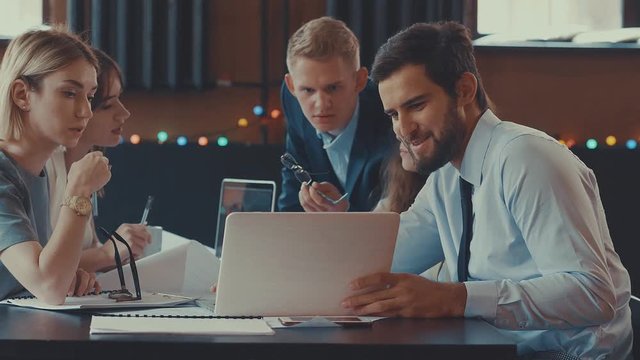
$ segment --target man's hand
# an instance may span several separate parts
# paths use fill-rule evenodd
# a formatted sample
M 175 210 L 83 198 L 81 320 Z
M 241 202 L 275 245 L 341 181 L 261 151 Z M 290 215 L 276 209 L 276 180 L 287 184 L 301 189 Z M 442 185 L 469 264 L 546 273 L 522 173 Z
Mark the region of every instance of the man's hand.
M 86 295 L 95 291 L 97 293 L 101 291 L 101 286 L 96 280 L 95 273 L 89 273 L 82 269 L 78 268 L 70 286 L 67 295 L 70 296 L 82 296 Z
M 306 212 L 346 212 L 349 208 L 349 202 L 346 198 L 336 204 L 334 204 L 320 195 L 320 192 L 332 199 L 336 200 L 341 198 L 342 194 L 338 190 L 333 184 L 326 182 L 319 183 L 313 182 L 310 186 L 303 183 L 299 192 L 299 200 L 301 205 Z
M 341 306 L 353 310 L 356 315 L 369 315 L 391 317 L 430 318 L 453 317 L 463 317 L 466 304 L 466 287 L 461 283 L 437 283 L 416 275 L 408 274 L 377 273 L 356 279 L 350 285 L 352 290 L 358 290 L 375 289 L 371 292 L 346 298 Z

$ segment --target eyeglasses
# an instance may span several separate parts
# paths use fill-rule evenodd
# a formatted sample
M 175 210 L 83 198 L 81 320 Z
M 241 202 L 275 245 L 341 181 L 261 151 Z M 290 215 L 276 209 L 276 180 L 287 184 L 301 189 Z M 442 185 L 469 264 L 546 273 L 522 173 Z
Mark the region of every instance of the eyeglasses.
M 138 273 L 133 254 L 129 245 L 116 231 L 110 233 L 102 227 L 99 227 L 100 231 L 110 240 L 112 241 L 114 248 L 114 256 L 121 287 L 121 289 L 110 292 L 108 297 L 119 302 L 141 300 L 141 292 Z M 125 282 L 122 263 L 115 240 L 116 240 L 124 244 L 128 251 L 136 295 L 135 297 L 127 288 Z
M 303 168 L 295 159 L 291 154 L 286 153 L 281 156 L 281 162 L 287 169 L 291 170 L 298 181 L 309 186 L 312 184 L 313 180 L 310 173 Z M 346 193 L 339 198 L 335 200 L 330 197 L 319 190 L 315 190 L 321 197 L 329 202 L 334 205 L 338 204 L 345 199 L 350 194 Z

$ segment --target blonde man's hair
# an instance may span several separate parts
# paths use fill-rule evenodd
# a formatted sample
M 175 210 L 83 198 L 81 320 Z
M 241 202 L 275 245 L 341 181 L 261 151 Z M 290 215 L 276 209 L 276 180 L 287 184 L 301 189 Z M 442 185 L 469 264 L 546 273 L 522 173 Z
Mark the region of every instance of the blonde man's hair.
M 343 58 L 347 63 L 351 63 L 356 70 L 360 67 L 359 42 L 357 38 L 344 22 L 328 17 L 323 17 L 307 22 L 292 35 L 288 43 L 286 60 L 288 69 L 290 71 L 297 58 L 302 57 L 317 60 L 323 60 L 337 55 Z
M 12 96 L 13 81 L 20 79 L 26 82 L 31 90 L 38 91 L 43 79 L 48 75 L 61 69 L 80 59 L 84 59 L 98 71 L 98 61 L 89 46 L 79 37 L 61 26 L 55 26 L 49 29 L 30 30 L 20 35 L 11 41 L 5 53 L 0 66 L 0 139 L 7 140 L 19 140 L 24 129 L 23 118 L 23 113 L 14 102 Z

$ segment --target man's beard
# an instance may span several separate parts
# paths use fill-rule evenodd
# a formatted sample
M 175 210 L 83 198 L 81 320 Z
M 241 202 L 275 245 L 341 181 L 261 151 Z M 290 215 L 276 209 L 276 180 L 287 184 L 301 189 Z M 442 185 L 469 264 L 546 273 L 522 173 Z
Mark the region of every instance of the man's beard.
M 463 144 L 467 132 L 464 121 L 456 110 L 455 102 L 451 101 L 445 117 L 444 126 L 442 133 L 439 137 L 433 136 L 434 148 L 432 156 L 427 155 L 417 156 L 416 168 L 419 173 L 426 176 L 442 167 L 447 163 L 452 160 Z

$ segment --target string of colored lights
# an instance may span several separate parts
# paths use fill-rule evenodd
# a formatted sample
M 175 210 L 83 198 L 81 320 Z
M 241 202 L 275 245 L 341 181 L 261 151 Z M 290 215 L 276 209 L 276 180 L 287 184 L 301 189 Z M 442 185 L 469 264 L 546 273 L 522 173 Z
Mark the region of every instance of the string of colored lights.
M 198 136 L 196 140 L 197 144 L 201 146 L 208 146 L 210 139 L 214 139 L 217 146 L 223 147 L 229 145 L 229 140 L 225 134 L 235 131 L 240 128 L 248 128 L 257 125 L 262 125 L 267 118 L 274 120 L 279 119 L 282 115 L 282 111 L 279 109 L 272 109 L 267 117 L 264 107 L 260 105 L 255 105 L 252 110 L 253 114 L 257 117 L 257 121 L 250 121 L 245 117 L 239 118 L 237 121 L 235 126 L 219 130 L 209 133 L 205 133 Z M 169 134 L 164 130 L 160 130 L 156 135 L 157 144 L 164 144 L 169 142 L 170 138 Z M 189 137 L 185 135 L 180 135 L 175 138 L 175 143 L 179 146 L 186 146 L 189 142 Z M 129 142 L 134 145 L 142 143 L 142 137 L 138 134 L 132 134 L 129 138 Z M 124 142 L 123 138 L 120 143 Z
M 618 144 L 618 140 L 614 135 L 610 135 L 605 138 L 604 143 L 607 146 L 604 148 L 619 148 L 623 145 Z M 597 150 L 600 145 L 597 139 L 593 138 L 588 138 L 584 143 L 584 147 L 589 150 Z M 624 143 L 623 147 L 630 150 L 634 150 L 638 148 L 638 141 L 635 139 L 627 139 Z M 558 141 L 562 144 L 566 145 L 568 148 L 572 148 L 578 145 L 576 141 L 572 139 L 567 139 L 559 138 Z
M 226 135 L 231 132 L 241 128 L 249 128 L 250 126 L 263 125 L 266 119 L 277 120 L 283 115 L 280 109 L 272 109 L 267 117 L 264 106 L 256 105 L 251 110 L 258 120 L 252 121 L 244 117 L 238 119 L 235 126 L 209 133 L 202 134 L 197 137 L 196 143 L 201 146 L 205 146 L 209 145 L 211 139 L 215 139 L 215 144 L 220 147 L 228 146 L 229 140 Z M 604 143 L 608 148 L 622 147 L 622 145 L 618 145 L 618 140 L 614 135 L 610 135 L 605 138 Z M 588 138 L 584 143 L 584 147 L 589 150 L 595 150 L 599 148 L 598 140 L 594 138 Z M 157 143 L 162 144 L 169 142 L 170 136 L 166 131 L 162 130 L 156 134 Z M 557 139 L 560 143 L 570 148 L 578 146 L 578 142 L 574 139 L 559 137 Z M 638 141 L 635 139 L 627 139 L 624 143 L 624 148 L 634 150 L 638 148 Z M 175 138 L 175 143 L 179 146 L 186 146 L 189 142 L 189 138 L 185 135 L 180 135 Z M 141 143 L 143 138 L 138 134 L 132 134 L 129 139 L 130 143 L 136 145 Z M 123 138 L 120 142 L 124 142 Z

